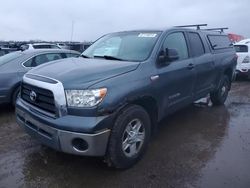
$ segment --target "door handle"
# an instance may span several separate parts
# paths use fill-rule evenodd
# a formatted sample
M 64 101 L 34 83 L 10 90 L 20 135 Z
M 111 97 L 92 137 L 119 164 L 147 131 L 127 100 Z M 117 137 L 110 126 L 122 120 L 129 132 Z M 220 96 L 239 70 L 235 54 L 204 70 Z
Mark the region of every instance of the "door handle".
M 159 79 L 159 75 L 155 75 L 150 77 L 151 81 L 155 81 Z
M 191 63 L 186 67 L 190 70 L 194 69 L 194 67 L 195 67 L 193 63 Z

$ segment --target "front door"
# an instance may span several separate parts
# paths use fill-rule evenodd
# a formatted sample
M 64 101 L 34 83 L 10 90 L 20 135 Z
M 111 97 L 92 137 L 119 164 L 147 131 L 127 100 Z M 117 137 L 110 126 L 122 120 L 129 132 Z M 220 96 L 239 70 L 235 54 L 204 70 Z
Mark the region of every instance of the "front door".
M 165 113 L 174 111 L 192 102 L 194 85 L 195 81 L 195 69 L 193 59 L 189 58 L 189 54 L 186 40 L 185 36 L 183 32 L 175 32 L 166 36 L 162 49 L 175 49 L 178 53 L 179 58 L 174 61 L 168 62 L 159 67 L 158 72 L 159 77 L 158 81 L 159 85 L 158 85 L 161 97 L 162 105 L 162 111 Z

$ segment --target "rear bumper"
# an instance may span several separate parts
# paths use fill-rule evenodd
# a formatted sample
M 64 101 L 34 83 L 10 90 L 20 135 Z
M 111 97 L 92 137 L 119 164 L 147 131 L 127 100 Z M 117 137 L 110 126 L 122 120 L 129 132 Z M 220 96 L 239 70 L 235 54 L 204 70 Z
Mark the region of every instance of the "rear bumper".
M 56 122 L 52 125 L 49 119 L 45 121 L 37 114 L 36 116 L 24 105 L 19 98 L 16 105 L 16 115 L 17 123 L 30 135 L 34 137 L 38 140 L 43 144 L 48 146 L 56 150 L 72 154 L 88 156 L 103 156 L 105 155 L 110 133 L 110 129 L 106 128 L 92 133 L 86 133 L 77 131 L 65 130 L 58 128 L 59 125 L 55 126 Z M 72 117 L 67 117 L 67 116 L 63 118 L 69 126 L 73 126 L 77 123 L 82 124 L 82 122 L 76 122 L 72 123 Z M 96 126 L 101 122 L 93 121 L 88 122 L 92 126 Z M 71 128 L 74 129 L 74 127 Z

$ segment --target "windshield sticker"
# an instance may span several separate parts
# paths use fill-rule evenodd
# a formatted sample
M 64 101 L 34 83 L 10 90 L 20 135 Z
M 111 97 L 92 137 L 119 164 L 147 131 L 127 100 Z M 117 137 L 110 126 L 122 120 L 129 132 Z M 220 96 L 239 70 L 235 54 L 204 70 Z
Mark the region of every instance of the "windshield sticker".
M 144 37 L 153 38 L 157 36 L 157 34 L 155 33 L 141 33 L 137 36 L 140 37 Z

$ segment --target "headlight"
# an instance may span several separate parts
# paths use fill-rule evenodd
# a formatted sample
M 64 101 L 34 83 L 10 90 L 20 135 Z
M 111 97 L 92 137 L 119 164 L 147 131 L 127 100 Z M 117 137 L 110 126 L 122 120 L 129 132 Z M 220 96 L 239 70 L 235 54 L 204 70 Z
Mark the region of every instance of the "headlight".
M 248 56 L 246 56 L 243 61 L 242 63 L 250 63 L 250 57 Z
M 65 90 L 67 102 L 67 105 L 70 107 L 92 107 L 98 104 L 102 101 L 105 96 L 107 92 L 107 90 L 106 88 L 102 88 L 100 89 L 81 90 Z

